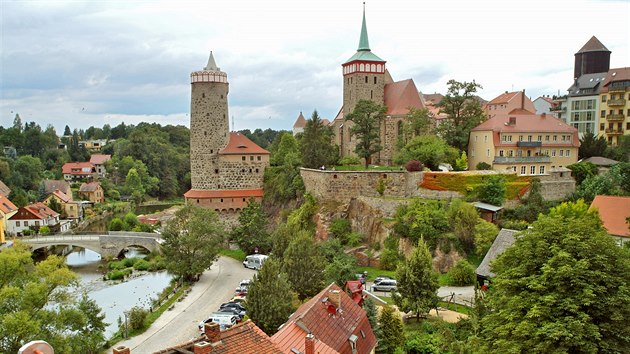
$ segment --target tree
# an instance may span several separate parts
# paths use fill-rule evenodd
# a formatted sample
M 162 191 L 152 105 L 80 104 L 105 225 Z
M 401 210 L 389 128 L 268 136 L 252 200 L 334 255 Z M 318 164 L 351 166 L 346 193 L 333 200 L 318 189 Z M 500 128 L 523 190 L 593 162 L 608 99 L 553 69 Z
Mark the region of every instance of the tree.
M 449 219 L 449 222 L 453 229 L 453 231 L 463 245 L 465 252 L 470 253 L 473 251 L 475 242 L 475 226 L 479 223 L 481 219 L 475 207 L 474 206 L 459 199 L 455 199 L 449 206 L 447 210 L 447 215 Z
M 421 109 L 414 108 L 412 107 L 406 117 L 403 128 L 404 136 L 404 143 L 406 143 L 413 137 L 428 134 L 431 127 L 432 121 L 429 110 L 425 108 Z
M 399 263 L 396 273 L 397 285 L 397 291 L 393 295 L 394 303 L 404 312 L 412 312 L 416 314 L 418 321 L 420 316 L 428 313 L 430 309 L 437 307 L 438 299 L 437 294 L 437 290 L 439 286 L 437 274 L 433 271 L 432 264 L 432 256 L 425 242 L 421 239 L 417 246 L 406 261 Z
M 476 279 L 475 269 L 469 262 L 464 259 L 458 261 L 455 266 L 448 271 L 449 285 L 460 286 L 464 286 L 473 285 Z
M 567 168 L 571 170 L 577 186 L 580 186 L 583 181 L 587 178 L 598 174 L 598 169 L 596 165 L 590 162 L 581 162 L 567 166 Z
M 98 353 L 105 342 L 103 334 L 105 327 L 101 311 L 94 302 L 83 297 L 79 302 L 73 297 L 69 286 L 77 284 L 77 276 L 68 269 L 63 258 L 55 256 L 50 256 L 35 265 L 27 246 L 17 241 L 13 247 L 7 248 L 0 252 L 0 322 L 0 353 L 16 353 L 24 343 L 34 340 L 44 340 L 51 344 L 60 353 Z
M 438 170 L 439 164 L 442 163 L 449 163 L 454 164 L 456 159 L 459 155 L 459 153 L 456 149 L 449 146 L 444 140 L 437 136 L 433 135 L 422 135 L 415 137 L 399 151 L 398 151 L 394 157 L 394 162 L 398 164 L 404 164 L 411 160 L 415 160 L 422 161 L 426 166 L 432 170 Z
M 484 183 L 479 186 L 477 191 L 477 195 L 480 201 L 494 205 L 501 206 L 505 200 L 506 194 L 505 177 L 498 175 L 489 176 L 485 179 Z
M 343 253 L 340 253 L 333 258 L 325 267 L 324 273 L 328 282 L 334 282 L 341 287 L 345 285 L 348 280 L 356 280 L 355 275 L 356 263 L 356 259 L 352 256 L 347 255 Z
M 359 100 L 352 113 L 348 114 L 345 118 L 346 121 L 351 121 L 355 124 L 350 128 L 350 134 L 358 139 L 355 149 L 355 153 L 360 157 L 365 159 L 365 169 L 369 166 L 372 155 L 382 150 L 380 138 L 380 122 L 384 119 L 387 107 L 368 100 Z
M 165 258 L 167 270 L 176 276 L 181 277 L 186 281 L 190 281 L 213 263 L 216 259 L 225 235 L 224 226 L 219 220 L 217 215 L 214 211 L 197 207 L 192 205 L 186 205 L 176 213 L 174 218 L 169 221 L 162 235 L 163 239 L 162 248 Z
M 482 321 L 485 349 L 491 352 L 497 352 L 612 353 L 626 352 L 630 345 L 630 327 L 626 324 L 630 315 L 630 258 L 621 248 L 616 246 L 603 227 L 596 211 L 589 210 L 588 205 L 582 201 L 574 203 L 564 203 L 550 211 L 549 215 L 541 215 L 531 228 L 524 231 L 516 238 L 516 242 L 494 261 L 492 269 L 496 274 L 488 297 L 489 313 Z
M 403 345 L 405 340 L 402 320 L 398 314 L 395 311 L 393 307 L 386 305 L 382 309 L 379 319 L 380 336 L 378 339 L 378 343 L 377 352 L 381 353 L 392 354 Z
M 71 136 L 72 134 L 72 132 L 69 126 L 65 124 L 64 131 L 63 135 L 66 136 Z
M 288 318 L 293 311 L 292 304 L 292 295 L 289 282 L 285 273 L 281 273 L 281 267 L 280 262 L 272 257 L 266 261 L 258 273 L 254 275 L 252 282 L 248 288 L 247 305 L 247 311 L 248 315 L 256 324 L 261 329 L 270 336 L 274 334 L 282 324 L 286 322 Z
M 490 248 L 495 239 L 498 234 L 499 230 L 497 226 L 490 222 L 488 222 L 482 219 L 475 226 L 475 251 L 477 255 L 481 256 L 485 255 Z
M 271 158 L 271 166 L 265 169 L 264 176 L 265 199 L 277 202 L 285 202 L 292 199 L 295 199 L 304 192 L 304 185 L 300 173 L 299 168 L 301 164 L 301 158 L 297 143 L 292 134 L 285 132 L 279 136 L 279 141 Z
M 531 182 L 528 195 L 521 200 L 521 204 L 515 209 L 514 213 L 520 220 L 524 220 L 530 223 L 536 220 L 539 214 L 546 212 L 548 208 L 541 193 L 542 186 L 539 178 L 533 178 Z
M 231 239 L 239 245 L 240 249 L 249 254 L 253 253 L 257 250 L 261 253 L 268 253 L 271 249 L 271 239 L 267 229 L 267 218 L 262 209 L 261 204 L 256 202 L 252 197 L 246 206 L 241 212 L 238 218 L 240 224 L 231 232 Z
M 583 136 L 580 140 L 580 144 L 578 152 L 578 159 L 583 159 L 595 156 L 605 156 L 608 145 L 606 139 L 603 135 L 597 136 L 593 133 L 589 131 L 583 135 Z
M 450 229 L 448 218 L 445 211 L 439 202 L 426 200 L 419 200 L 415 199 L 411 204 L 399 207 L 395 215 L 395 219 L 394 230 L 398 236 L 409 238 L 413 243 L 418 242 L 422 237 L 432 250 L 436 247 L 438 238 Z
M 303 167 L 312 168 L 318 168 L 324 166 L 334 165 L 338 157 L 338 150 L 336 146 L 332 144 L 332 139 L 333 133 L 330 127 L 324 125 L 316 110 L 312 114 L 311 119 L 307 120 L 302 136 L 299 141 L 299 145 L 303 163 Z
M 292 289 L 298 294 L 298 298 L 302 301 L 307 298 L 315 295 L 324 288 L 324 277 L 325 259 L 320 253 L 319 248 L 315 242 L 311 234 L 307 231 L 302 230 L 298 234 L 290 243 L 287 249 L 284 253 L 282 271 L 286 273 L 291 285 Z
M 449 80 L 447 83 L 449 86 L 447 94 L 437 106 L 440 107 L 440 112 L 445 113 L 448 117 L 436 128 L 437 133 L 445 139 L 449 145 L 463 151 L 467 150 L 469 136 L 471 130 L 485 120 L 486 116 L 481 107 L 480 103 L 474 95 L 482 86 L 478 84 L 473 80 L 472 82 L 459 82 L 455 80 Z
M 456 171 L 465 171 L 468 167 L 468 160 L 467 155 L 465 151 L 462 151 L 461 155 L 460 157 L 456 159 L 455 163 L 455 167 L 454 165 Z

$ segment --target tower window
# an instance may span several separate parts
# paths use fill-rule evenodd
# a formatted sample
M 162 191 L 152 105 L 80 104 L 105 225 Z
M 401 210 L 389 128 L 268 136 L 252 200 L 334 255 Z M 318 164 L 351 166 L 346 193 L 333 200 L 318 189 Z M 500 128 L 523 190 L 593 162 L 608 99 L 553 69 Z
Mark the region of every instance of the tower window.
M 205 93 L 202 93 L 202 98 L 205 98 Z
M 370 98 L 373 99 L 373 90 L 371 90 Z
M 375 75 L 374 80 L 374 84 L 377 84 L 377 78 Z
M 220 97 L 221 97 L 222 100 L 224 97 L 222 93 Z
M 219 169 L 215 169 L 215 174 L 218 174 L 219 173 Z
M 365 83 L 368 83 L 368 76 L 365 76 Z

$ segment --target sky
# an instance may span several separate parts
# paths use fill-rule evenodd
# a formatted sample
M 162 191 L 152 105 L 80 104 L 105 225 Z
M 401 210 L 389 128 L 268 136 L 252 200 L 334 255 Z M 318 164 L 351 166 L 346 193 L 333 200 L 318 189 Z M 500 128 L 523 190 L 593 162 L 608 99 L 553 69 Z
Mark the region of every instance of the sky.
M 18 1 L 0 0 L 0 126 L 10 127 L 17 112 L 24 123 L 34 121 L 44 127 L 52 124 L 60 135 L 67 124 L 71 129 L 146 122 L 189 126 L 190 96 L 190 72 L 204 68 L 211 50 L 219 67 L 227 74 L 230 85 L 228 100 L 233 129 L 290 129 L 301 110 L 308 119 L 315 108 L 323 118 L 333 119 L 342 104 L 342 64 L 355 53 L 358 46 L 363 8 L 362 0 L 305 0 L 119 1 Z M 479 95 L 488 101 L 506 91 L 524 90 L 533 99 L 542 95 L 565 94 L 573 79 L 574 54 L 594 35 L 611 51 L 611 68 L 630 66 L 630 0 L 525 0 L 493 1 L 445 0 L 435 1 L 401 0 L 367 0 L 365 7 L 371 51 L 384 60 L 394 80 L 413 79 L 418 89 L 425 93 L 447 93 L 447 80 L 474 81 L 482 85 Z

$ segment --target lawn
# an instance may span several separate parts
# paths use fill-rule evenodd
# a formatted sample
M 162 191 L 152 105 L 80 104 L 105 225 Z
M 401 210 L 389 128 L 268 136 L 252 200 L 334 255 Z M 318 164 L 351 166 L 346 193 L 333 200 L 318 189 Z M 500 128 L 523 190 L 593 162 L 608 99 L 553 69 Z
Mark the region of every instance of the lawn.
M 372 281 L 378 276 L 387 276 L 391 278 L 395 279 L 396 273 L 395 271 L 382 270 L 378 268 L 372 267 L 356 267 L 355 269 L 355 273 L 357 274 L 365 272 L 367 272 L 367 281 Z
M 243 251 L 239 249 L 235 250 L 227 249 L 221 249 L 219 252 L 220 255 L 232 258 L 242 262 L 243 261 L 245 260 L 246 255 Z

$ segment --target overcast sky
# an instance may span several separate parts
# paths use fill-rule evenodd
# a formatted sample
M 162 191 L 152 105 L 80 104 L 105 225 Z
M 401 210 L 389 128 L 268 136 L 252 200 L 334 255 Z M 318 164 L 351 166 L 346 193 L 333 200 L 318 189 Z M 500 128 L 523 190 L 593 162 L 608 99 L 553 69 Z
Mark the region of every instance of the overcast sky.
M 10 126 L 17 112 L 24 122 L 33 120 L 44 127 L 51 123 L 61 135 L 66 124 L 72 128 L 137 123 L 145 121 L 189 126 L 190 94 L 189 73 L 204 68 L 211 49 L 219 67 L 228 74 L 230 84 L 229 109 L 237 130 L 262 128 L 290 129 L 301 110 L 308 119 L 315 108 L 324 118 L 334 118 L 342 103 L 342 81 L 341 64 L 354 54 L 358 46 L 363 2 L 346 0 L 186 1 L 0 1 L 0 126 Z M 366 4 L 367 24 L 371 51 L 384 59 L 394 80 L 413 79 L 418 89 L 426 93 L 447 92 L 447 80 L 469 81 L 474 79 L 484 87 L 479 95 L 488 100 L 507 90 L 525 90 L 533 99 L 544 94 L 564 94 L 572 82 L 574 54 L 594 35 L 611 51 L 611 67 L 630 66 L 630 1 L 575 0 L 437 1 L 369 0 Z

